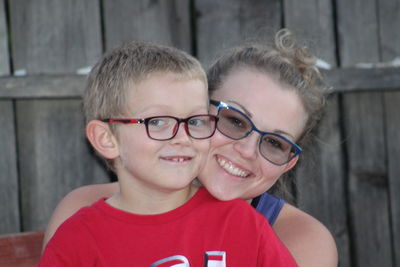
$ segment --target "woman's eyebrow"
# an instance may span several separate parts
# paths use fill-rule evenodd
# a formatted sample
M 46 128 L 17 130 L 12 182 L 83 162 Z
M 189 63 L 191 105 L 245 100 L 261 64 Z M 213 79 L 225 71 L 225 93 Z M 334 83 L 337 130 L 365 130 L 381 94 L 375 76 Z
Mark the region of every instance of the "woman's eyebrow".
M 253 118 L 252 113 L 244 107 L 244 106 L 237 102 L 233 100 L 228 100 L 227 103 L 232 103 L 240 107 L 243 111 L 249 118 Z M 276 129 L 272 131 L 274 133 L 289 137 L 292 141 L 295 140 L 295 137 L 291 134 L 285 131 L 278 129 Z
M 284 136 L 290 137 L 289 138 L 290 140 L 294 142 L 295 142 L 296 138 L 291 134 L 287 132 L 280 130 L 276 130 L 273 132 Z
M 232 100 L 228 100 L 227 102 L 233 103 L 240 107 L 246 115 L 250 117 L 251 118 L 253 117 L 252 113 L 244 107 L 244 106 L 237 102 Z

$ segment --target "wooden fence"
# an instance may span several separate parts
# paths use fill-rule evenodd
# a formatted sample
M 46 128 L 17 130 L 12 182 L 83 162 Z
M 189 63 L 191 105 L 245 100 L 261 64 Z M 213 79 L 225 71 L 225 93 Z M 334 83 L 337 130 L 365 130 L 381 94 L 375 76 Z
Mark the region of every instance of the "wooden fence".
M 43 230 L 56 204 L 70 190 L 81 185 L 109 181 L 108 175 L 93 155 L 84 137 L 84 125 L 81 113 L 81 98 L 85 77 L 78 74 L 94 63 L 103 52 L 127 40 L 149 40 L 181 48 L 197 56 L 206 67 L 217 51 L 241 42 L 246 38 L 287 27 L 300 36 L 313 41 L 314 52 L 333 68 L 325 72 L 328 82 L 336 89 L 330 100 L 329 110 L 318 135 L 318 142 L 313 151 L 315 161 L 303 161 L 296 174 L 296 204 L 322 221 L 334 233 L 340 254 L 340 266 L 372 266 L 389 267 L 400 266 L 400 194 L 396 191 L 400 190 L 400 120 L 399 116 L 400 90 L 400 70 L 398 62 L 400 57 L 400 0 L 184 0 L 0 0 L 0 106 L 0 234 Z

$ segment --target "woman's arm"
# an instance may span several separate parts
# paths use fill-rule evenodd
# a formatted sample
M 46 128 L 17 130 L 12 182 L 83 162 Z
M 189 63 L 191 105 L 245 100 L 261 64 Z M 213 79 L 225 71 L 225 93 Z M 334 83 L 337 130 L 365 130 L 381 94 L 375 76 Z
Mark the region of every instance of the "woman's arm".
M 90 205 L 95 202 L 99 199 L 105 197 L 110 197 L 116 193 L 119 189 L 118 182 L 103 184 L 98 184 L 83 186 L 76 189 L 67 194 L 60 202 L 57 206 L 52 215 L 46 229 L 43 242 L 42 251 L 48 242 L 54 234 L 58 227 L 67 219 L 81 208 Z
M 338 267 L 338 256 L 335 242 L 329 230 L 320 222 L 311 216 L 297 208 L 288 204 L 285 204 L 280 213 L 277 220 L 273 226 L 274 231 L 292 254 L 300 267 L 318 267 L 322 266 L 327 267 Z

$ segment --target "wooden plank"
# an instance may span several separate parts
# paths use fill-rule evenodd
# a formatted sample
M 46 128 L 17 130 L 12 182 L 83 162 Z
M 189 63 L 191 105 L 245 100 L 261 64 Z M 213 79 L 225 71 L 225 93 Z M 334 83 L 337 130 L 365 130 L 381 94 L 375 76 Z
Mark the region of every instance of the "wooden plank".
M 350 238 L 347 223 L 346 182 L 346 174 L 344 166 L 342 143 L 342 139 L 340 131 L 339 108 L 339 96 L 335 94 L 330 97 L 326 113 L 317 132 L 316 141 L 306 148 L 295 174 L 297 193 L 297 205 L 303 210 L 320 220 L 331 232 L 335 239 L 339 254 L 340 266 L 351 266 L 350 253 Z
M 18 234 L 13 234 L 0 236 L 0 266 L 15 267 L 30 267 L 37 266 L 41 253 L 42 241 L 44 236 L 44 232 L 28 232 L 24 233 Z
M 73 98 L 78 98 L 82 97 L 86 84 L 86 76 L 66 74 L 64 75 L 33 75 L 21 77 L 6 77 L 0 78 L 0 98 Z
M 347 95 L 344 102 L 345 106 L 349 107 L 345 116 L 346 132 L 345 138 L 348 144 L 349 166 L 349 199 L 351 211 L 351 220 L 352 230 L 354 234 L 353 239 L 354 254 L 357 258 L 357 266 L 393 266 L 392 256 L 390 222 L 389 221 L 389 202 L 386 160 L 385 137 L 385 126 L 382 120 L 383 116 L 382 93 L 371 93 L 365 94 L 351 94 Z
M 184 0 L 155 1 L 149 0 L 138 0 L 134 1 L 128 0 L 117 0 L 113 1 L 103 1 L 104 12 L 105 40 L 106 48 L 108 50 L 124 42 L 132 40 L 138 40 L 151 41 L 162 44 L 174 46 L 190 53 L 192 52 L 190 13 L 190 1 Z
M 316 141 L 307 147 L 296 172 L 297 203 L 299 207 L 317 218 L 330 230 L 334 237 L 337 245 L 341 267 L 351 267 L 350 252 L 350 238 L 347 223 L 347 212 L 345 191 L 345 168 L 343 159 L 342 140 L 340 129 L 339 110 L 339 95 L 335 94 L 330 97 L 325 116 L 321 122 L 316 137 Z M 310 49 L 312 53 L 333 67 L 337 66 L 336 49 L 334 37 L 333 10 L 332 1 L 326 0 L 319 1 L 315 0 L 298 1 L 294 0 L 284 0 L 285 26 L 296 33 L 300 42 L 305 39 L 306 44 Z M 331 70 L 329 70 L 326 76 L 330 77 Z M 326 82 L 330 84 L 331 80 Z
M 7 75 L 10 73 L 9 57 L 8 44 L 8 39 L 7 24 L 5 8 L 5 2 L 4 0 L 0 0 L 0 76 Z
M 18 71 L 25 70 L 28 74 L 43 73 L 74 73 L 81 68 L 93 65 L 102 52 L 101 43 L 100 16 L 99 0 L 88 0 L 84 1 L 72 0 L 67 1 L 61 0 L 34 0 L 28 5 L 25 0 L 14 0 L 9 2 L 12 34 L 12 46 L 14 71 Z
M 400 187 L 400 166 L 398 162 L 400 150 L 400 137 L 399 133 L 400 127 L 399 110 L 400 92 L 384 93 L 385 114 L 386 118 L 385 122 L 386 127 L 387 153 L 389 190 L 390 200 L 391 222 L 391 230 L 394 258 L 394 266 L 400 265 L 400 197 L 398 190 Z M 378 1 L 379 5 L 380 31 L 380 37 L 381 57 L 383 61 L 391 61 L 400 59 L 400 32 L 397 30 L 400 26 L 400 0 L 385 0 L 384 3 Z
M 347 67 L 343 68 L 340 68 L 323 71 L 327 84 L 333 87 L 333 92 L 349 92 L 389 90 L 399 90 L 400 80 L 400 67 L 392 67 L 370 68 L 367 69 Z
M 200 1 L 195 1 L 195 8 L 197 16 L 197 33 L 196 37 L 197 43 L 197 56 L 203 64 L 207 67 L 215 56 L 222 50 L 243 43 L 244 41 L 256 38 L 261 40 L 271 37 L 281 26 L 282 11 L 281 1 L 275 0 L 265 1 L 257 0 L 249 2 L 238 0 L 221 0 L 217 1 L 209 0 L 204 0 Z
M 70 190 L 81 185 L 97 182 L 104 182 L 108 180 L 105 171 L 98 175 L 100 167 L 98 161 L 89 153 L 89 149 L 84 138 L 84 126 L 81 109 L 81 100 L 77 99 L 58 100 L 50 99 L 48 100 L 18 100 L 16 106 L 17 116 L 21 197 L 22 230 L 27 231 L 43 230 L 56 204 Z M 92 65 L 98 58 L 102 50 L 101 41 L 99 1 L 95 0 L 82 1 L 76 0 L 35 0 L 28 6 L 24 0 L 9 1 L 11 14 L 14 65 L 16 70 L 25 69 L 29 75 L 36 74 L 75 73 L 78 68 Z
M 0 98 L 69 98 L 80 98 L 84 91 L 86 80 L 86 76 L 73 74 L 65 74 L 63 75 L 30 75 L 22 77 L 9 76 L 5 77 L 0 77 Z M 328 86 L 332 87 L 332 93 L 345 92 L 376 91 L 395 91 L 400 90 L 400 67 L 389 67 L 385 68 L 359 69 L 357 68 L 337 68 L 329 70 L 322 70 L 326 82 Z
M 19 145 L 22 204 L 22 211 L 24 218 L 23 225 L 24 229 L 35 230 L 44 229 L 50 214 L 62 196 L 73 189 L 84 184 L 89 184 L 99 182 L 106 182 L 107 178 L 98 175 L 98 162 L 90 156 L 90 148 L 84 136 L 84 121 L 82 113 L 80 100 L 19 100 L 17 104 L 17 114 Z
M 337 23 L 340 61 L 342 67 L 348 67 L 357 65 L 359 63 L 375 63 L 379 61 L 379 43 L 376 4 L 377 0 L 355 0 L 351 1 L 343 0 L 336 1 L 337 15 Z
M 345 117 L 345 136 L 347 143 L 349 187 L 350 216 L 349 220 L 352 230 L 352 244 L 354 259 L 353 263 L 357 266 L 394 266 L 392 254 L 390 223 L 389 218 L 388 171 L 386 161 L 387 154 L 385 134 L 383 97 L 383 93 L 351 93 L 343 95 L 343 113 Z M 338 0 L 337 5 L 338 28 L 340 48 L 340 61 L 344 67 L 354 66 L 360 63 L 378 63 L 381 59 L 381 53 L 379 29 L 380 19 L 377 11 L 384 2 L 372 0 L 356 0 L 352 1 Z
M 305 0 L 301 1 L 295 0 L 284 0 L 284 24 L 299 37 L 304 38 L 310 42 L 312 53 L 321 59 L 333 66 L 336 66 L 336 58 L 334 46 L 335 43 L 334 32 L 333 9 L 331 0 Z
M 16 144 L 15 138 L 14 115 L 13 105 L 12 101 L 0 100 L 0 141 L 0 189 L 0 211 L 1 217 L 0 230 L 0 234 L 16 232 L 20 231 L 19 210 L 19 203 L 18 199 L 19 195 L 17 169 Z
M 387 176 L 385 163 L 384 126 L 382 123 L 382 111 L 381 94 L 352 94 L 345 97 L 345 106 L 349 107 L 347 111 L 349 114 L 346 118 L 346 134 L 345 138 L 348 139 L 349 163 L 349 197 L 352 217 L 351 220 L 354 236 L 354 245 L 358 266 L 373 266 L 378 264 L 382 266 L 392 266 L 390 235 L 390 231 L 387 186 Z
M 379 6 L 378 10 L 379 12 L 379 29 L 380 37 L 381 57 L 383 62 L 392 61 L 397 58 L 399 61 L 400 57 L 400 33 L 398 29 L 400 25 L 400 4 L 399 0 L 387 0 L 380 2 L 378 0 Z
M 400 120 L 398 116 L 399 112 L 400 92 L 392 92 L 390 93 L 385 93 L 384 103 L 385 102 L 386 125 L 387 129 L 386 133 L 387 145 L 388 172 L 390 199 L 391 220 L 391 224 L 393 243 L 394 247 L 393 248 L 395 263 L 400 264 L 400 195 L 398 191 L 400 187 L 400 167 L 398 159 L 400 154 L 400 137 L 399 133 L 400 125 Z

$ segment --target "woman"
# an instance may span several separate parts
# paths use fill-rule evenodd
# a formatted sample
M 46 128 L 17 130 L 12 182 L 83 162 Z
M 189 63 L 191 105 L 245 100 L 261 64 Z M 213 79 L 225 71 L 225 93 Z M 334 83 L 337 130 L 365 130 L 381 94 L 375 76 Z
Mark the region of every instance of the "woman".
M 337 266 L 338 262 L 335 242 L 327 229 L 314 218 L 287 203 L 264 192 L 271 188 L 281 176 L 296 165 L 301 150 L 300 146 L 306 143 L 308 134 L 319 120 L 324 102 L 324 97 L 318 71 L 315 67 L 315 61 L 304 48 L 297 47 L 288 30 L 281 30 L 276 34 L 274 47 L 268 47 L 252 45 L 234 49 L 225 53 L 209 70 L 209 84 L 211 100 L 211 112 L 219 115 L 218 130 L 212 138 L 210 152 L 204 172 L 198 177 L 200 181 L 217 199 L 226 200 L 241 198 L 250 201 L 261 194 L 256 209 L 267 217 L 278 236 L 288 248 L 300 266 Z M 67 195 L 56 208 L 46 231 L 44 245 L 48 241 L 60 224 L 81 207 L 91 204 L 101 197 L 110 197 L 119 190 L 117 182 L 111 184 L 91 185 L 76 189 Z

